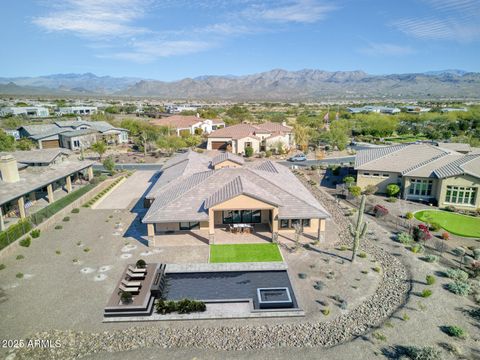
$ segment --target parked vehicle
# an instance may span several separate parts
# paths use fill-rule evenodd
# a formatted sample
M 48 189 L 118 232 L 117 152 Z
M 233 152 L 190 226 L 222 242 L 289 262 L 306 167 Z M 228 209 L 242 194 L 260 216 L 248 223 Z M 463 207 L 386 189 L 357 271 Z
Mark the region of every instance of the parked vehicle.
M 305 161 L 307 160 L 306 156 L 303 154 L 298 154 L 293 156 L 289 158 L 288 157 L 288 161 L 294 162 L 298 162 Z

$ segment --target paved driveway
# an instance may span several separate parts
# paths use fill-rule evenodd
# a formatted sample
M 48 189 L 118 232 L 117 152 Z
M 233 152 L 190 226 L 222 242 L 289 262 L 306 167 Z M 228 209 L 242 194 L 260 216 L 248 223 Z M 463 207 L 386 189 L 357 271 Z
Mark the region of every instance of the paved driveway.
M 145 192 L 148 190 L 153 183 L 153 179 L 156 171 L 150 170 L 139 170 L 134 173 L 105 197 L 101 201 L 95 208 L 98 209 L 131 209 L 139 199 L 143 197 Z

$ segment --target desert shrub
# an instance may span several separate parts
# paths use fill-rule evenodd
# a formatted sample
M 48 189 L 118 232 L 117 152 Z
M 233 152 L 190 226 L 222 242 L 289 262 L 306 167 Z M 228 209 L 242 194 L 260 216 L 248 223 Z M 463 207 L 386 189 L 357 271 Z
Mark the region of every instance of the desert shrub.
M 57 230 L 63 229 L 63 226 L 61 225 L 57 225 L 53 228 Z
M 426 346 L 426 347 L 411 346 L 407 346 L 406 348 L 405 346 L 405 355 L 406 355 L 412 360 L 437 360 L 441 359 L 441 352 L 437 349 L 433 347 Z
M 80 212 L 80 209 L 79 208 L 75 208 L 71 210 L 72 211 L 70 212 L 75 214 Z
M 366 258 L 367 256 L 368 255 L 364 252 L 362 252 L 357 255 L 361 258 Z
M 322 310 L 323 315 L 328 316 L 330 314 L 330 310 L 328 307 L 323 309 Z
M 404 321 L 406 321 L 410 320 L 410 318 L 408 314 L 404 313 L 402 317 L 403 322 Z
M 20 272 L 16 274 L 16 278 L 20 278 L 19 279 L 24 277 L 24 274 Z
M 455 212 L 456 210 L 456 208 L 454 206 L 450 205 L 448 206 L 446 206 L 444 210 L 451 212 Z
M 245 148 L 245 155 L 246 157 L 250 157 L 252 156 L 254 151 L 252 147 L 248 146 L 246 147 Z
M 372 335 L 376 340 L 382 341 L 386 341 L 387 339 L 387 337 L 383 334 L 379 332 L 373 332 Z
M 387 215 L 388 215 L 389 212 L 388 209 L 381 205 L 377 204 L 376 206 L 375 204 L 373 211 L 375 216 L 378 217 L 383 217 Z
M 413 241 L 413 239 L 411 235 L 406 232 L 399 232 L 401 233 L 397 234 L 397 241 L 405 245 L 410 245 Z
M 305 273 L 298 273 L 298 277 L 301 279 L 305 279 L 307 278 L 307 274 Z
M 130 303 L 132 300 L 132 294 L 129 292 L 123 291 L 122 290 L 120 294 L 120 298 L 123 304 L 124 303 Z
M 60 256 L 61 252 L 60 250 L 56 250 L 55 252 L 58 256 L 59 254 Z
M 468 273 L 465 272 L 465 271 L 458 269 L 448 269 L 446 272 L 447 277 L 455 281 L 459 281 L 463 282 L 467 281 L 468 277 Z
M 339 248 L 340 251 L 344 251 L 348 250 L 348 246 L 344 245 L 341 245 Z
M 450 236 L 451 235 L 447 232 L 443 232 L 442 235 L 441 234 L 443 240 L 449 240 Z
M 20 260 L 24 259 L 24 255 L 19 254 L 19 255 L 16 256 L 16 260 Z
M 27 238 L 22 239 L 19 243 L 20 246 L 25 247 L 29 247 L 31 244 L 31 240 L 30 236 L 25 237 Z
M 475 260 L 480 260 L 480 248 L 477 248 L 473 249 L 473 256 Z
M 430 239 L 431 237 L 428 227 L 422 224 L 418 225 L 418 226 L 413 228 L 413 239 L 416 241 L 426 241 Z
M 265 152 L 265 156 L 268 158 L 271 157 L 273 153 L 272 154 L 272 150 L 268 150 Z
M 464 339 L 468 336 L 467 332 L 462 328 L 458 326 L 453 326 L 449 325 L 451 326 L 444 326 L 441 328 L 443 332 L 452 337 L 454 337 Z
M 359 197 L 361 194 L 361 188 L 358 186 L 350 186 L 349 185 L 348 190 L 350 194 L 351 195 L 355 197 Z
M 455 281 L 446 285 L 447 290 L 455 294 L 463 296 L 467 296 L 469 295 L 471 291 L 471 287 L 468 283 L 460 281 Z
M 396 184 L 392 184 L 394 183 L 387 185 L 386 189 L 386 193 L 389 197 L 393 197 L 399 194 L 400 191 L 400 187 Z
M 424 289 L 421 293 L 420 296 L 424 298 L 430 297 L 432 294 L 433 293 L 432 290 L 428 289 Z
M 457 247 L 452 250 L 452 252 L 453 254 L 459 257 L 461 257 L 465 255 L 465 249 L 461 247 Z
M 378 191 L 378 187 L 374 185 L 367 185 L 364 190 L 364 193 L 367 195 L 371 195 L 377 192 Z
M 4 264 L 0 264 L 0 270 L 2 270 L 6 268 L 6 265 Z
M 395 203 L 397 200 L 397 198 L 393 197 L 389 197 L 386 201 L 390 202 L 391 203 Z
M 344 176 L 343 182 L 348 185 L 349 185 L 355 182 L 355 178 L 351 176 L 346 176 L 345 178 Z
M 41 230 L 39 229 L 35 229 L 31 231 L 30 234 L 32 238 L 38 238 L 40 236 Z
M 176 305 L 177 310 L 180 314 L 185 313 L 198 312 L 202 312 L 206 310 L 206 306 L 204 302 L 186 299 L 184 299 L 177 302 L 177 307 Z
M 415 244 L 411 246 L 410 249 L 413 253 L 422 253 L 424 251 L 424 247 L 422 245 L 418 244 Z
M 139 268 L 146 268 L 146 263 L 143 259 L 139 259 L 136 263 L 136 267 Z
M 407 212 L 405 216 L 405 218 L 409 220 L 413 219 L 414 215 L 412 212 Z
M 430 225 L 430 230 L 432 231 L 436 231 L 434 232 L 441 230 L 441 226 L 437 223 L 433 222 Z
M 70 217 L 69 216 L 65 216 L 67 217 L 64 217 L 62 221 L 66 222 L 70 221 Z
M 434 255 L 427 255 L 422 259 L 427 262 L 432 263 L 436 262 L 438 259 L 438 257 Z
M 87 253 L 88 252 L 90 251 L 90 248 L 87 247 L 82 250 Z
M 381 271 L 381 268 L 378 266 L 375 267 L 371 269 L 374 269 L 372 270 L 378 273 L 382 272 Z
M 432 275 L 427 275 L 426 278 L 426 282 L 428 285 L 432 285 L 434 284 L 436 280 L 434 276 Z

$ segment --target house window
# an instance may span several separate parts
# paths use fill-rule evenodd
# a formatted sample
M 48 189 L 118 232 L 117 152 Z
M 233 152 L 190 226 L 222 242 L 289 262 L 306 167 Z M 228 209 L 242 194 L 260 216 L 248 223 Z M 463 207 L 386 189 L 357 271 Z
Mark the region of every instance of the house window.
M 305 227 L 310 227 L 310 219 L 302 219 L 302 226 Z
M 383 174 L 381 175 L 385 178 L 389 178 L 389 174 Z
M 470 187 L 447 186 L 447 189 L 445 199 L 445 203 L 471 205 L 475 205 L 477 189 L 478 188 Z
M 411 179 L 411 183 L 409 189 L 409 193 L 410 195 L 419 196 L 431 196 L 432 192 L 433 182 L 432 180 L 422 179 Z
M 370 173 L 366 172 L 362 174 L 365 176 L 370 176 Z
M 229 210 L 227 211 L 223 211 L 223 224 L 246 223 L 261 223 L 261 210 Z
M 199 222 L 180 222 L 179 225 L 180 230 L 188 230 L 199 229 Z
M 374 173 L 373 175 L 374 177 L 378 177 L 381 175 L 377 173 Z
M 284 229 L 289 228 L 289 220 L 287 219 L 281 219 L 280 222 L 280 228 Z

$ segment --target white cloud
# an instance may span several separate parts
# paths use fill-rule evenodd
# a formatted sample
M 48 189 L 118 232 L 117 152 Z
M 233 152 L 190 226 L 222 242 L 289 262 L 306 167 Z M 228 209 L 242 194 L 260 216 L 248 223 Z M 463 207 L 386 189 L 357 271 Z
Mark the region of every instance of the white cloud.
M 215 46 L 211 43 L 202 41 L 182 40 L 150 40 L 146 41 L 135 41 L 131 44 L 131 48 L 126 51 L 115 52 L 112 54 L 99 55 L 99 57 L 106 58 L 113 58 L 133 61 L 139 63 L 146 63 L 151 62 L 159 58 L 195 53 L 209 49 Z
M 84 36 L 92 38 L 101 37 L 116 37 L 129 36 L 140 33 L 147 32 L 147 29 L 133 25 L 134 20 L 141 18 L 145 12 L 151 0 L 66 0 L 61 2 L 55 1 L 50 4 L 52 11 L 43 16 L 36 17 L 32 20 L 35 24 L 49 31 L 70 32 L 80 36 Z
M 409 46 L 404 46 L 395 44 L 387 43 L 369 43 L 369 45 L 365 47 L 358 50 L 361 53 L 369 55 L 378 56 L 398 56 L 407 55 L 411 54 L 415 52 L 415 50 Z
M 298 0 L 294 1 L 290 1 L 279 6 L 259 7 L 252 9 L 253 11 L 257 12 L 256 16 L 267 20 L 283 22 L 312 23 L 316 22 L 325 18 L 327 14 L 336 9 L 336 7 L 330 4 L 313 0 Z
M 392 23 L 394 27 L 406 34 L 413 37 L 426 40 L 445 40 L 463 42 L 468 42 L 480 40 L 480 0 L 423 0 L 432 7 L 431 15 L 427 17 L 414 17 L 401 19 Z

